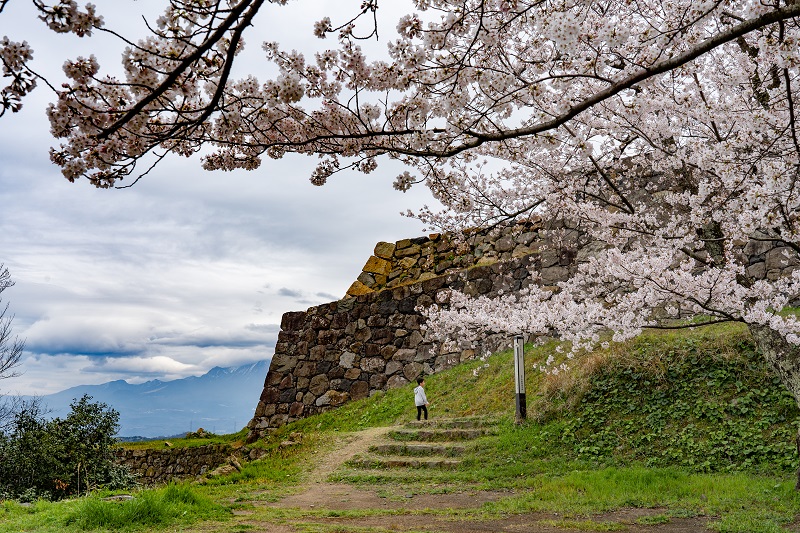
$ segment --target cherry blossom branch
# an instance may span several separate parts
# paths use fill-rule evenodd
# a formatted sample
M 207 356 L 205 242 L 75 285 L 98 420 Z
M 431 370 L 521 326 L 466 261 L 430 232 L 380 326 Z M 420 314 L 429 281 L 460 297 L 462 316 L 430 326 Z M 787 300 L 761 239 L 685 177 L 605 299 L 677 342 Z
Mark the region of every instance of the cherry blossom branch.
M 182 74 L 223 38 L 226 33 L 236 24 L 234 36 L 237 42 L 246 26 L 248 26 L 264 2 L 264 0 L 242 0 L 231 12 L 215 31 L 189 55 L 182 60 L 165 78 L 165 79 L 146 96 L 137 102 L 120 118 L 108 127 L 102 129 L 97 136 L 101 139 L 107 138 L 124 126 L 172 87 Z M 228 60 L 223 73 L 226 80 L 230 70 L 231 64 Z M 218 102 L 221 95 L 221 87 L 215 93 L 213 102 Z M 210 107 L 203 118 L 207 118 L 214 109 Z M 236 49 L 233 45 L 230 49 Z M 229 59 L 233 56 L 229 53 Z
M 784 20 L 800 16 L 800 3 L 780 8 L 756 18 L 742 23 L 714 37 L 708 39 L 697 46 L 675 57 L 650 66 L 613 84 L 606 89 L 570 107 L 569 111 L 556 115 L 553 119 L 529 127 L 517 128 L 494 134 L 474 131 L 465 132 L 473 141 L 466 141 L 459 146 L 438 152 L 420 152 L 429 155 L 435 155 L 441 157 L 450 157 L 488 142 L 535 135 L 554 129 L 566 123 L 581 113 L 654 76 L 674 70 L 698 58 L 716 48 L 763 27 Z

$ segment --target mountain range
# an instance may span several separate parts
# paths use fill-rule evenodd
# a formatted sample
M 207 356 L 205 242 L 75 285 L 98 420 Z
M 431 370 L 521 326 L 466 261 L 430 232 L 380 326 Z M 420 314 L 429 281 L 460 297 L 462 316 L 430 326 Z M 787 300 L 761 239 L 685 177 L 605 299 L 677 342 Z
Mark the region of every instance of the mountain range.
M 180 435 L 202 428 L 206 431 L 223 434 L 235 432 L 243 428 L 251 419 L 261 393 L 269 365 L 269 360 L 243 366 L 230 368 L 215 367 L 202 376 L 168 381 L 153 380 L 138 384 L 131 384 L 123 380 L 114 381 L 99 385 L 82 385 L 42 397 L 43 401 L 52 412 L 52 416 L 65 417 L 69 411 L 69 404 L 86 394 L 92 397 L 93 401 L 106 403 L 120 413 L 120 426 L 119 437 L 124 440 L 134 440 L 138 437 L 150 438 Z

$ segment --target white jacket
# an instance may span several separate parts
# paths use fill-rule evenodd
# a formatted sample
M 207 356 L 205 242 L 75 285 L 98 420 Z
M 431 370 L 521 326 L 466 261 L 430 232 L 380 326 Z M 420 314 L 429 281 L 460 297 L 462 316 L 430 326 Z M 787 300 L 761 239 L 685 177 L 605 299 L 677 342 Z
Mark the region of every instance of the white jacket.
M 415 406 L 425 406 L 428 402 L 423 386 L 419 385 L 414 389 L 415 399 Z

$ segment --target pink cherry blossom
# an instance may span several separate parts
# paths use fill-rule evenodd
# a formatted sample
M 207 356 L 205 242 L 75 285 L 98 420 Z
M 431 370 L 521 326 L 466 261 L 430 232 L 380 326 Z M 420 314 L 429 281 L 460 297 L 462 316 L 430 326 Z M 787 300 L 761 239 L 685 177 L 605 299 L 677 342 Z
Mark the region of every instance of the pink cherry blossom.
M 319 159 L 310 180 L 319 186 L 340 171 L 375 172 L 383 158 L 396 159 L 408 167 L 393 182 L 401 192 L 423 182 L 442 206 L 409 214 L 440 230 L 493 225 L 536 214 L 566 222 L 599 245 L 568 282 L 488 299 L 451 294 L 449 304 L 427 310 L 430 327 L 443 337 L 471 337 L 486 331 L 548 335 L 556 332 L 579 352 L 607 341 L 628 339 L 646 328 L 679 326 L 682 319 L 698 315 L 700 323 L 745 322 L 787 388 L 800 400 L 800 325 L 793 316 L 778 313 L 800 295 L 800 134 L 796 120 L 800 98 L 800 3 L 756 0 L 607 0 L 414 0 L 415 9 L 401 18 L 383 57 L 369 58 L 359 40 L 378 37 L 378 1 L 348 3 L 350 13 L 309 13 L 308 35 L 338 39 L 312 56 L 285 49 L 251 23 L 259 10 L 280 18 L 282 0 L 170 0 L 150 35 L 123 46 L 123 78 L 108 76 L 91 57 L 66 62 L 67 82 L 48 111 L 53 135 L 62 141 L 50 154 L 66 178 L 109 188 L 149 170 L 136 167 L 145 157 L 200 154 L 207 170 L 257 169 L 263 160 L 295 152 Z M 4 109 L 16 109 L 38 78 L 26 68 L 32 52 L 28 45 L 5 38 L 0 44 L 4 75 L 12 80 L 3 92 Z M 86 36 L 103 21 L 90 4 L 82 10 L 67 0 L 50 7 L 35 1 L 50 28 Z M 269 79 L 231 79 L 232 66 L 245 43 L 245 38 L 259 43 L 278 74 Z M 758 274 L 745 249 L 765 242 L 782 250 L 774 271 Z

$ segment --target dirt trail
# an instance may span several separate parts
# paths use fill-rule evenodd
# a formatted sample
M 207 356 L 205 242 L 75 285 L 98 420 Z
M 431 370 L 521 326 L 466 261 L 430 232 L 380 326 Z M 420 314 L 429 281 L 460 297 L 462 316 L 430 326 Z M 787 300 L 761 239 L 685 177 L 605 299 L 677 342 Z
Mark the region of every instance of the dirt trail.
M 353 518 L 307 516 L 302 519 L 303 524 L 315 523 L 335 527 L 338 532 L 363 528 L 374 528 L 378 531 L 392 531 L 454 533 L 514 532 L 543 533 L 586 531 L 586 520 L 621 523 L 629 533 L 694 533 L 708 531 L 705 518 L 672 519 L 666 524 L 643 525 L 636 522 L 644 517 L 659 515 L 663 511 L 644 509 L 625 509 L 590 517 L 565 517 L 557 513 L 534 513 L 510 515 L 506 518 L 489 520 L 463 519 L 440 514 L 443 509 L 477 509 L 487 502 L 494 501 L 511 493 L 472 490 L 435 494 L 397 494 L 399 487 L 393 487 L 395 494 L 390 498 L 386 497 L 386 487 L 365 488 L 343 483 L 333 483 L 326 480 L 349 459 L 368 450 L 370 446 L 384 440 L 390 428 L 374 428 L 340 437 L 330 450 L 318 458 L 305 482 L 296 493 L 268 506 L 312 511 L 327 510 L 335 511 L 356 510 L 393 510 L 399 513 L 385 516 L 369 516 Z M 294 530 L 285 524 L 279 526 L 248 521 L 248 526 L 255 527 L 255 531 L 281 533 Z M 439 513 L 424 513 L 425 508 Z

